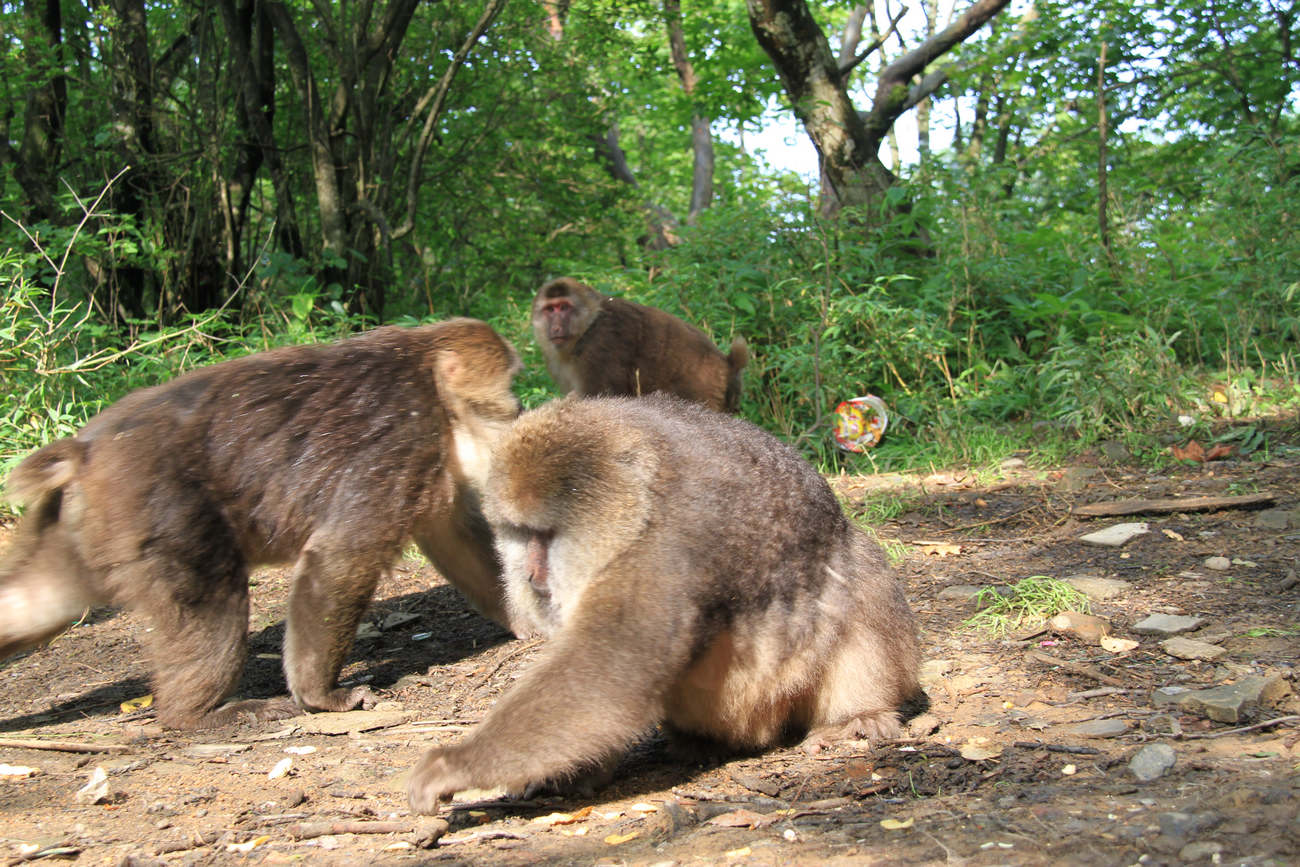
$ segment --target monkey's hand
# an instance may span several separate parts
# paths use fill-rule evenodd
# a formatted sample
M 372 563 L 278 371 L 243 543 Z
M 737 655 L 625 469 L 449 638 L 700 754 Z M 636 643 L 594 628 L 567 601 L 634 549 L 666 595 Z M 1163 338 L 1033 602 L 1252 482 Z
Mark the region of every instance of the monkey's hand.
M 408 780 L 408 796 L 412 811 L 418 813 L 436 815 L 441 801 L 450 799 L 456 792 L 471 787 L 464 773 L 456 768 L 449 749 L 435 748 L 426 752 L 415 766 Z

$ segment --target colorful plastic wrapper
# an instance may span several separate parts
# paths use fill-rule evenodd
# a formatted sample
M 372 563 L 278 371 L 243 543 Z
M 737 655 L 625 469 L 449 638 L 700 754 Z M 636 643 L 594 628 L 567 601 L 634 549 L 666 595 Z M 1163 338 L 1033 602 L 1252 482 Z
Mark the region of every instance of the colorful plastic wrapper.
M 888 423 L 887 409 L 883 401 L 875 395 L 866 395 L 841 402 L 836 408 L 833 425 L 833 435 L 838 447 L 848 452 L 861 453 L 878 444 L 883 436 Z

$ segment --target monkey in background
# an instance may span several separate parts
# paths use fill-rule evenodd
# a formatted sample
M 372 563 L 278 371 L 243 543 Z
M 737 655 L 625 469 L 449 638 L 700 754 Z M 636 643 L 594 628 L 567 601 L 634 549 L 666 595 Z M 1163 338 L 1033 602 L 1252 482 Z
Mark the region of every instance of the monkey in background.
M 501 554 L 509 616 L 551 637 L 538 659 L 461 742 L 427 751 L 408 780 L 410 803 L 417 812 L 436 812 L 440 801 L 463 789 L 503 787 L 513 793 L 608 765 L 656 724 L 749 751 L 807 736 L 816 740 L 897 737 L 904 711 L 920 712 L 928 703 L 918 681 L 919 652 L 913 615 L 877 544 L 847 520 L 825 480 L 792 449 L 752 424 L 671 397 L 653 394 L 646 399 L 607 398 L 557 401 L 523 415 L 496 447 L 483 503 Z
M 0 565 L 0 659 L 54 637 L 92 605 L 112 604 L 143 613 L 153 628 L 139 637 L 151 655 L 158 721 L 170 728 L 224 726 L 244 716 L 268 720 L 310 710 L 346 710 L 371 700 L 368 688 L 336 688 L 360 619 L 381 576 L 411 539 L 481 612 L 508 626 L 493 539 L 477 503 L 492 444 L 519 413 L 510 383 L 521 365 L 515 349 L 482 321 L 455 319 L 420 328 L 384 327 L 331 345 L 286 347 L 200 368 L 160 386 L 134 391 L 89 421 L 76 436 L 54 442 L 28 456 L 8 477 L 8 494 L 28 506 L 7 557 Z M 248 572 L 250 566 L 295 560 L 282 658 L 291 698 L 241 701 L 218 707 L 238 683 L 244 660 L 249 611 Z
M 655 392 L 671 393 L 719 411 L 736 412 L 739 406 L 742 372 L 750 359 L 744 338 L 735 337 L 725 357 L 701 330 L 664 311 L 605 295 L 576 280 L 567 277 L 550 281 L 537 292 L 532 309 L 532 327 L 552 377 L 563 390 L 584 396 L 611 395 L 638 396 Z

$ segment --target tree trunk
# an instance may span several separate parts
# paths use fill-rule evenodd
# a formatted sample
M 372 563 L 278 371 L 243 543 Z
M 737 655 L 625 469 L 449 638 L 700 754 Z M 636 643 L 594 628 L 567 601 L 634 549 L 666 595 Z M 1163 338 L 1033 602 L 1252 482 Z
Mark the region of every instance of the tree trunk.
M 32 70 L 49 70 L 44 80 L 27 95 L 24 117 L 24 129 L 18 151 L 13 153 L 6 134 L 0 146 L 5 151 L 6 159 L 14 165 L 14 176 L 31 204 L 26 216 L 31 220 L 54 220 L 57 214 L 53 192 L 57 187 L 57 168 L 62 149 L 67 100 L 66 76 L 62 71 L 62 18 L 59 0 L 27 0 L 23 10 L 32 22 L 32 34 L 41 34 L 23 47 L 23 54 Z
M 688 224 L 694 224 L 700 212 L 710 206 L 713 197 L 714 155 L 710 125 L 710 119 L 695 111 L 692 117 L 692 146 L 694 158 Z M 687 99 L 693 99 L 697 82 L 695 71 L 687 53 L 681 21 L 680 0 L 664 0 L 664 11 L 668 30 L 671 56 Z

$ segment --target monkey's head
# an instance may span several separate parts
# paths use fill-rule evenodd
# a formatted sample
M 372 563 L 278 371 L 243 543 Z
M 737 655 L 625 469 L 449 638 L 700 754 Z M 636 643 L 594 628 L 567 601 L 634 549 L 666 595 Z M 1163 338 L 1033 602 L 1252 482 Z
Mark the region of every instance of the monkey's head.
M 564 277 L 550 281 L 540 289 L 534 301 L 532 313 L 532 322 L 536 338 L 540 344 L 547 341 L 563 352 L 568 353 L 599 312 L 603 296 L 589 286 L 571 278 Z

